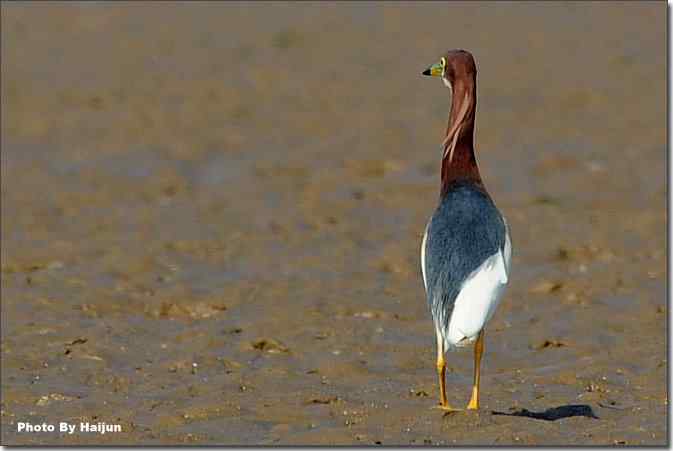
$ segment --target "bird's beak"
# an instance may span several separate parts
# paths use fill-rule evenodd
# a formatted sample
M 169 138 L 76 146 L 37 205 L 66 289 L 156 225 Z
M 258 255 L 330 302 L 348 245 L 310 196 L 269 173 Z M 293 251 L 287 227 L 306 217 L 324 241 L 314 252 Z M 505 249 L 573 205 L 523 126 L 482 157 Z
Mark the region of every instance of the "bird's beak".
M 423 75 L 430 76 L 442 76 L 442 72 L 443 72 L 442 66 L 440 62 L 437 63 L 429 67 L 424 71 L 422 73 Z

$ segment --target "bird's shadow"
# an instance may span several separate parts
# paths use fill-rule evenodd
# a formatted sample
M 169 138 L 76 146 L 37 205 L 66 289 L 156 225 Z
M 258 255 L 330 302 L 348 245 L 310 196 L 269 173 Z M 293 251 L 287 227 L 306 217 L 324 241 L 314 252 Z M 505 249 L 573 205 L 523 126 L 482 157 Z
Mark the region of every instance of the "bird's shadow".
M 536 412 L 530 411 L 524 408 L 510 413 L 492 411 L 492 415 L 498 415 L 524 417 L 548 421 L 554 421 L 565 418 L 580 416 L 596 419 L 600 419 L 595 414 L 591 406 L 583 404 L 578 405 L 566 405 L 550 408 L 541 412 Z

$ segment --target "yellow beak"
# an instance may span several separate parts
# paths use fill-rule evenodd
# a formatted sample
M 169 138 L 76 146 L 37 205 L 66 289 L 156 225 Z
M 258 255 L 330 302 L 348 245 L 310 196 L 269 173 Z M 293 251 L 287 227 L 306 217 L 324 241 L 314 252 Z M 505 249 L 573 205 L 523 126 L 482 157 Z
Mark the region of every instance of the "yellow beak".
M 441 62 L 439 62 L 435 64 L 426 69 L 426 70 L 422 72 L 423 75 L 430 76 L 442 76 L 443 74 L 443 68 L 441 64 Z

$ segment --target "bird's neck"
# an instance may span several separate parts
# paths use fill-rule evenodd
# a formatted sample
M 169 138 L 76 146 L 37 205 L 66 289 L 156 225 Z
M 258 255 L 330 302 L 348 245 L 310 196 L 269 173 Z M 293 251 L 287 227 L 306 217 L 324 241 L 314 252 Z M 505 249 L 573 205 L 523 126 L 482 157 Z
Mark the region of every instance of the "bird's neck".
M 483 188 L 474 152 L 474 127 L 476 104 L 476 80 L 471 79 L 467 80 L 456 80 L 453 85 L 452 105 L 443 146 L 444 151 L 441 172 L 441 193 L 442 197 L 452 185 L 458 182 L 470 182 Z

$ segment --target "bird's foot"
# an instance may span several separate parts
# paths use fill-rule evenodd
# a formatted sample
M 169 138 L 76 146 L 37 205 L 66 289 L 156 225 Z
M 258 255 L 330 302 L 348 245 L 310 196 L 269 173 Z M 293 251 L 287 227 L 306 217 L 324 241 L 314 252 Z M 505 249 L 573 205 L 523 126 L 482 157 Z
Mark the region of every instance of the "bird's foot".
M 464 409 L 454 408 L 447 404 L 439 404 L 431 407 L 433 409 L 441 410 L 445 412 L 445 414 L 449 414 L 461 411 Z
M 466 408 L 466 410 L 479 410 L 479 405 L 478 401 L 470 400 Z
M 472 393 L 470 400 L 466 408 L 468 410 L 478 410 L 479 408 L 479 391 L 477 387 L 474 387 Z

